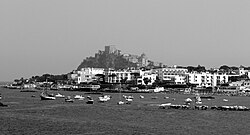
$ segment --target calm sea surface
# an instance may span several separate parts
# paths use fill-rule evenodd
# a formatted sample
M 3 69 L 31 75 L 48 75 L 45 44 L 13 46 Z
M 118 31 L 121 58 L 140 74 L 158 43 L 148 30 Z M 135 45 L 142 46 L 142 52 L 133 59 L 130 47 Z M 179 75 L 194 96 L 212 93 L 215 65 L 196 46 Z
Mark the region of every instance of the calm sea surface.
M 55 91 L 48 91 L 55 94 L 60 93 L 72 97 L 77 94 L 80 94 L 86 97 L 90 96 L 95 100 L 93 104 L 86 104 L 87 99 L 81 101 L 76 99 L 74 103 L 68 103 L 59 98 L 52 101 L 41 101 L 39 96 L 40 92 L 20 92 L 20 90 L 8 89 L 0 88 L 0 92 L 3 98 L 1 102 L 8 105 L 10 107 L 0 107 L 0 134 L 52 134 L 50 135 L 59 134 L 111 134 L 115 135 L 132 134 L 155 134 L 159 135 L 166 134 L 221 134 L 243 134 L 241 135 L 250 134 L 250 111 L 224 111 L 202 110 L 188 110 L 166 109 L 159 109 L 157 105 L 164 103 L 183 104 L 184 100 L 189 97 L 193 99 L 194 95 L 167 94 L 155 93 L 142 94 L 136 93 L 122 93 L 121 95 L 133 95 L 134 97 L 132 104 L 117 105 L 117 103 L 121 97 L 118 93 L 105 93 L 111 95 L 112 99 L 110 101 L 103 103 L 97 102 L 99 95 L 94 94 L 90 95 L 83 92 Z M 214 100 L 202 100 L 203 104 L 210 106 L 215 105 L 244 105 L 250 108 L 250 97 L 239 97 L 217 96 Z M 145 99 L 139 99 L 140 95 L 144 95 Z M 228 102 L 223 102 L 223 99 L 228 99 Z M 157 97 L 156 99 L 152 99 L 152 97 Z M 167 99 L 163 97 L 169 97 Z

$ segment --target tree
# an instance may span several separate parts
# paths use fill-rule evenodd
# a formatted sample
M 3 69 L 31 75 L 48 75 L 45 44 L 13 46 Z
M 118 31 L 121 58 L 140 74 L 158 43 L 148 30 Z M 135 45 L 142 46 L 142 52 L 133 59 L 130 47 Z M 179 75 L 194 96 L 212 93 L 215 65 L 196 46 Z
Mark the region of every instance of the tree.
M 196 69 L 197 72 L 205 72 L 206 70 L 207 69 L 203 66 L 198 65 L 198 67 Z
M 221 70 L 225 72 L 230 72 L 231 68 L 229 66 L 225 65 L 222 66 L 218 69 Z
M 131 72 L 133 73 L 129 73 L 133 76 L 134 80 L 133 78 L 134 85 L 137 85 L 137 79 L 140 75 L 140 73 L 136 72 Z
M 147 87 L 149 82 L 151 82 L 151 79 L 146 77 L 144 78 L 143 79 L 143 80 L 146 85 L 146 89 Z
M 154 83 L 152 84 L 155 86 L 160 86 L 162 82 L 159 77 L 160 76 L 156 76 L 156 79 Z
M 128 78 L 126 77 L 121 79 L 121 83 L 126 83 L 126 82 Z

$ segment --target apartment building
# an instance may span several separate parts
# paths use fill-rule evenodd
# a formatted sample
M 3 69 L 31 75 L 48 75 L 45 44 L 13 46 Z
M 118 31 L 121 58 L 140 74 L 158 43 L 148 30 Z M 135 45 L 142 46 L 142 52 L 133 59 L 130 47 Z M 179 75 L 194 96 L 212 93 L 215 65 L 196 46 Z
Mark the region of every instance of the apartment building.
M 99 74 L 104 74 L 104 69 L 102 68 L 82 68 L 79 72 L 78 79 L 78 83 L 85 82 L 91 82 L 95 80 L 97 80 L 97 79 L 96 75 Z
M 140 75 L 137 79 L 137 84 L 140 85 L 152 85 L 155 81 L 157 77 L 157 74 L 152 71 L 154 70 L 148 70 L 144 71 L 140 70 Z M 149 80 L 148 84 L 145 84 L 144 80 L 145 78 L 149 79 Z
M 214 74 L 207 72 L 200 72 L 202 73 L 195 72 L 191 72 L 193 73 L 188 73 L 188 79 L 189 83 L 199 85 L 197 86 L 211 87 L 216 86 L 220 84 L 227 83 L 228 81 L 229 75 L 228 75 L 224 73 L 212 73 Z
M 172 81 L 176 84 L 185 84 L 187 83 L 188 71 L 187 69 L 183 68 L 177 68 L 175 65 L 174 67 L 170 67 L 162 68 L 155 69 L 156 72 L 160 80 L 167 81 Z
M 129 70 L 120 70 L 108 69 L 106 70 L 105 71 L 105 81 L 109 83 L 122 83 L 120 82 L 127 80 L 125 81 L 130 81 L 131 79 L 131 71 Z

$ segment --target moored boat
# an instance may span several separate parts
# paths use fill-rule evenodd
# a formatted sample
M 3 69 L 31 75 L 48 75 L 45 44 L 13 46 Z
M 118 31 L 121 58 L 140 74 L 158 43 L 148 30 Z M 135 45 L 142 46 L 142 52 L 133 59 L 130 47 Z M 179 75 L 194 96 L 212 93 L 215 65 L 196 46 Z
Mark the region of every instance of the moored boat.
M 55 100 L 57 98 L 51 94 L 50 94 L 43 92 L 40 94 L 41 100 Z
M 89 96 L 87 96 L 88 100 L 86 103 L 89 104 L 94 104 L 94 100 Z
M 66 99 L 65 97 L 65 102 L 72 102 L 73 104 L 74 101 L 69 95 Z

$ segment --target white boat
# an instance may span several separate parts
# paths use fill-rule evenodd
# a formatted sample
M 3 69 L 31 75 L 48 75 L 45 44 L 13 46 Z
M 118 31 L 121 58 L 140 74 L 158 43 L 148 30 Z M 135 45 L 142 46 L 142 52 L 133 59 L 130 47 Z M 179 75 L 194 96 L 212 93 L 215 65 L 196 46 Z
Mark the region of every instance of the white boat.
M 128 99 L 132 99 L 135 98 L 131 95 L 128 96 L 124 95 L 123 94 L 123 98 Z
M 143 99 L 145 97 L 141 95 L 140 94 L 140 98 Z
M 99 102 L 106 102 L 110 100 L 110 95 L 104 95 L 100 97 L 99 98 Z
M 65 96 L 59 93 L 54 96 L 57 98 L 64 98 Z
M 192 102 L 192 99 L 188 98 L 186 99 L 185 100 L 185 104 L 188 105 Z
M 76 95 L 75 94 L 74 99 L 78 99 L 85 98 L 81 95 Z
M 125 104 L 124 103 L 123 101 L 120 101 L 116 104 L 121 105 Z
M 168 107 L 172 104 L 170 103 L 163 103 L 165 104 L 161 104 L 160 103 L 159 108 L 164 109 L 167 107 Z
M 86 98 L 82 96 L 79 98 L 77 99 L 79 100 L 84 100 Z
M 224 103 L 225 102 L 229 101 L 227 99 L 223 99 Z
M 198 101 L 194 103 L 198 104 L 202 104 L 202 102 L 200 101 Z
M 99 102 L 107 102 L 108 100 L 108 99 L 103 97 L 99 97 Z
M 158 92 L 163 92 L 164 91 L 164 87 L 155 87 L 157 88 L 153 89 L 153 92 L 157 93 Z
M 184 102 L 192 102 L 192 99 L 188 98 L 184 100 L 186 101 Z
M 133 100 L 134 99 L 127 98 L 126 101 L 127 101 L 126 104 L 131 104 Z

